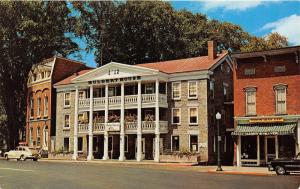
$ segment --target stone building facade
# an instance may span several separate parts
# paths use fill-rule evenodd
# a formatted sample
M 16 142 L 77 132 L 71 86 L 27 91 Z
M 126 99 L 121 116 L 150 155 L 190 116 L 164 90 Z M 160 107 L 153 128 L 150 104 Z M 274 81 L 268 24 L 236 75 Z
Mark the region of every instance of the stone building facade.
M 222 150 L 224 154 L 228 153 L 228 162 L 232 161 L 233 155 L 226 146 L 232 143 L 231 138 L 227 136 L 227 128 L 234 127 L 231 120 L 232 110 L 232 62 L 227 52 L 217 54 L 215 42 L 209 42 L 209 51 L 207 56 L 153 63 L 130 65 L 111 62 L 99 68 L 89 71 L 81 71 L 55 84 L 57 101 L 56 108 L 56 149 L 72 152 L 75 160 L 81 155 L 86 156 L 88 160 L 95 159 L 118 159 L 122 161 L 126 159 L 136 159 L 140 161 L 144 159 L 152 159 L 156 161 L 161 161 L 160 154 L 184 151 L 192 152 L 199 155 L 201 162 L 216 163 L 216 147 L 217 139 L 215 113 L 220 112 L 223 118 L 220 122 L 222 134 Z
M 55 112 L 56 102 L 55 89 L 53 88 L 53 84 L 61 80 L 82 69 L 87 68 L 84 64 L 74 61 L 59 57 L 54 57 L 43 61 L 33 66 L 29 73 L 27 87 L 28 85 L 27 102 L 26 127 L 26 142 L 30 147 L 41 148 L 47 151 L 53 151 L 55 139 L 53 138 L 55 135 L 55 128 L 56 110 Z
M 296 46 L 272 50 L 243 53 L 238 53 L 231 55 L 235 61 L 234 78 L 234 96 L 235 102 L 234 107 L 235 131 L 232 133 L 235 139 L 235 163 L 239 166 L 247 165 L 256 166 L 265 165 L 273 159 L 278 158 L 292 157 L 300 151 L 299 145 L 300 141 L 300 100 L 299 96 L 300 92 L 300 74 L 299 57 L 300 47 Z

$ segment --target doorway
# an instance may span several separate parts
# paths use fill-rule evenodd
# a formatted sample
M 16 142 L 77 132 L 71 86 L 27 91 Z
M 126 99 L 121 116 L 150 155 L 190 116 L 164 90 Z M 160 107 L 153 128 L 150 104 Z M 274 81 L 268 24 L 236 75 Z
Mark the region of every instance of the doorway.
M 141 143 L 142 148 L 141 151 L 142 151 L 141 158 L 142 160 L 145 159 L 145 138 L 142 138 Z M 137 160 L 137 137 L 135 140 L 135 157 Z
M 277 144 L 276 136 L 266 136 L 265 139 L 265 151 L 266 163 L 270 163 L 269 162 L 277 157 L 277 153 L 276 142 Z

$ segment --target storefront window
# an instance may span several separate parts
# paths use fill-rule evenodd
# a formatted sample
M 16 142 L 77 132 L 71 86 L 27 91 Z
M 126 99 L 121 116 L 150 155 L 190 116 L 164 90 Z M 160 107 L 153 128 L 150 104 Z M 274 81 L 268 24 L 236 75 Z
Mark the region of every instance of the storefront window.
M 241 136 L 241 159 L 257 159 L 257 136 Z

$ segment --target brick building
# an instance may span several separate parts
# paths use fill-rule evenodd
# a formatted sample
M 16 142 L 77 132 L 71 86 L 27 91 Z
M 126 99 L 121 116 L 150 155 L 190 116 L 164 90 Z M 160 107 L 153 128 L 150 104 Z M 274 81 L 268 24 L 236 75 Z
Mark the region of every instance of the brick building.
M 43 61 L 33 66 L 29 73 L 27 87 L 28 87 L 27 100 L 26 128 L 26 142 L 30 147 L 34 147 L 41 148 L 45 150 L 53 150 L 50 146 L 54 147 L 54 138 L 51 139 L 51 136 L 55 136 L 55 125 L 56 113 L 55 109 L 56 105 L 56 95 L 54 87 L 53 89 L 53 84 L 69 76 L 74 73 L 87 68 L 84 64 L 74 61 L 59 57 L 54 57 Z
M 217 141 L 215 116 L 216 112 L 222 113 L 221 127 L 223 139 L 222 151 L 228 162 L 233 163 L 233 142 L 229 131 L 233 125 L 232 114 L 233 116 L 232 62 L 227 52 L 217 53 L 215 43 L 209 41 L 208 56 L 161 62 L 132 65 L 121 64 L 112 62 L 91 71 L 81 71 L 55 84 L 57 101 L 56 128 L 56 148 L 65 151 L 73 151 L 73 158 L 77 159 L 79 155 L 87 155 L 88 161 L 94 158 L 101 159 L 136 159 L 140 161 L 144 159 L 153 159 L 160 162 L 160 155 L 168 152 L 187 151 L 194 152 L 200 156 L 201 161 L 211 163 L 216 162 L 216 145 Z
M 235 160 L 238 166 L 245 165 L 263 165 L 275 158 L 288 157 L 292 157 L 299 151 L 300 135 L 300 100 L 299 96 L 300 92 L 300 69 L 299 60 L 300 46 L 264 51 L 244 53 L 237 53 L 232 55 L 234 62 L 234 108 L 235 130 L 232 134 L 236 140 L 235 151 Z

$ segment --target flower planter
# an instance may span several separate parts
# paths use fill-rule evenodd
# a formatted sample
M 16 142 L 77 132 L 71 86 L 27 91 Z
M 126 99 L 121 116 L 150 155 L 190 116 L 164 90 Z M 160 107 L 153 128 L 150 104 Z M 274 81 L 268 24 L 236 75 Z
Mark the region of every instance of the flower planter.
M 170 155 L 160 155 L 160 162 L 170 162 L 187 163 L 198 163 L 200 160 L 200 156 L 199 154 L 193 155 L 182 155 L 172 154 Z
M 59 153 L 57 154 L 51 153 L 48 154 L 48 159 L 63 160 L 70 160 L 72 159 L 72 155 L 74 154 L 70 153 L 66 154 L 67 153 Z

